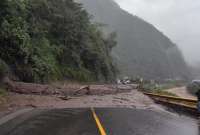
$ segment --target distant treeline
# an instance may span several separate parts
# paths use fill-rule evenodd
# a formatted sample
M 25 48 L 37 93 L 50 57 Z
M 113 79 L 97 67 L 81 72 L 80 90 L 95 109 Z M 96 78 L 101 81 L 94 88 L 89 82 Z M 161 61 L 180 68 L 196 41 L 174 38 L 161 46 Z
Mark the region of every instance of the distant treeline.
M 8 71 L 12 77 L 20 81 L 31 82 L 47 82 L 52 80 L 65 79 L 84 81 L 110 81 L 114 79 L 117 71 L 113 63 L 111 55 L 111 51 L 114 46 L 116 46 L 116 33 L 111 33 L 106 36 L 102 34 L 97 25 L 91 22 L 88 13 L 83 9 L 81 5 L 76 3 L 71 0 L 1 0 L 0 5 L 0 77 L 4 76 Z

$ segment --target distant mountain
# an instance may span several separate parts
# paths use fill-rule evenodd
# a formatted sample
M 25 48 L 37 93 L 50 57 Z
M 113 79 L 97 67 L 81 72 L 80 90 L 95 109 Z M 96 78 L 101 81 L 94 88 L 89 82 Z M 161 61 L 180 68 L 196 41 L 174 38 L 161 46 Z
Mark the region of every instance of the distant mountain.
M 182 54 L 178 48 L 171 40 L 158 30 L 152 25 L 148 23 L 136 16 L 134 16 L 121 9 L 113 0 L 78 0 L 76 1 L 82 3 L 84 7 L 89 13 L 93 15 L 95 21 L 106 25 L 103 28 L 105 32 L 117 31 L 118 36 L 117 40 L 119 45 L 114 49 L 113 54 L 116 59 L 119 66 L 120 72 L 121 70 L 122 75 L 137 76 L 141 76 L 145 78 L 152 79 L 177 78 L 186 78 L 190 75 L 186 64 L 183 58 Z

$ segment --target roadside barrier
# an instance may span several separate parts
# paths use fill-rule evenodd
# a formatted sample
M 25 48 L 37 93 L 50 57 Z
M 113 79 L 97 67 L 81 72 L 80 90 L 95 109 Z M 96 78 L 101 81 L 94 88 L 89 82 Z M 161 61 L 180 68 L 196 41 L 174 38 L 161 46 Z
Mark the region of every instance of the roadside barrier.
M 185 108 L 191 109 L 196 111 L 197 109 L 197 102 L 199 101 L 192 99 L 188 99 L 176 97 L 170 96 L 161 95 L 152 93 L 144 92 L 142 92 L 146 95 L 147 95 L 153 99 L 153 100 L 166 103 L 175 105 L 184 107 Z

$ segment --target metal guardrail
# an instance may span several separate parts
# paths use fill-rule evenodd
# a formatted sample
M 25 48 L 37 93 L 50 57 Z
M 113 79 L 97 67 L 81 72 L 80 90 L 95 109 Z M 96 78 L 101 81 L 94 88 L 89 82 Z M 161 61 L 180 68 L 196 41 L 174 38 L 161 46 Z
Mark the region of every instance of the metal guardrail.
M 175 105 L 181 106 L 184 107 L 195 110 L 197 110 L 197 102 L 199 101 L 192 99 L 186 99 L 177 97 L 169 96 L 161 95 L 152 93 L 144 92 L 143 92 L 144 94 L 149 96 L 153 99 L 157 101 L 159 101 L 172 104 Z

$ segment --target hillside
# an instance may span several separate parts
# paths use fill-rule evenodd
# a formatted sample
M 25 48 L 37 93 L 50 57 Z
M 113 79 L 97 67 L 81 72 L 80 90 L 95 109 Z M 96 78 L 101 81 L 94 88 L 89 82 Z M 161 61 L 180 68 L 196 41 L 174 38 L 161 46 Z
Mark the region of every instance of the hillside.
M 104 30 L 107 34 L 107 32 L 116 31 L 118 36 L 117 38 L 118 44 L 116 48 L 114 49 L 113 54 L 119 66 L 122 75 L 137 76 L 141 76 L 147 78 L 161 79 L 168 78 L 188 78 L 189 74 L 186 63 L 183 58 L 182 54 L 177 47 L 171 40 L 158 30 L 152 25 L 148 23 L 136 16 L 134 16 L 121 9 L 114 1 L 110 0 L 76 0 L 81 3 L 82 3 L 87 10 L 93 17 L 93 21 L 98 22 L 104 25 Z
M 111 52 L 112 48 L 116 45 L 115 37 L 112 33 L 106 36 L 99 30 L 99 28 L 90 21 L 88 13 L 82 9 L 81 5 L 69 0 L 6 0 L 2 0 L 0 4 L 0 75 L 0 79 L 7 75 L 14 80 L 28 82 L 37 82 L 42 83 L 55 80 L 64 80 L 62 79 L 81 81 L 111 81 L 115 79 L 116 69 L 112 61 Z

